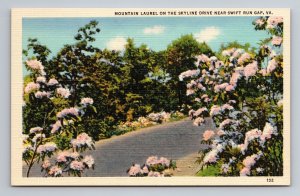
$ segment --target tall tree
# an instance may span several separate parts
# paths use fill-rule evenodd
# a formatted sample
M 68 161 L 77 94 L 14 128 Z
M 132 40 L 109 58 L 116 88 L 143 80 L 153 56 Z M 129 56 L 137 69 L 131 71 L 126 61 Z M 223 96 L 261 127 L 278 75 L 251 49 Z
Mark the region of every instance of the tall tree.
M 186 86 L 184 82 L 179 81 L 178 75 L 183 72 L 191 69 L 195 69 L 196 56 L 200 54 L 205 54 L 212 55 L 213 53 L 209 46 L 205 42 L 201 43 L 197 42 L 197 40 L 191 35 L 184 35 L 179 38 L 175 40 L 168 46 L 166 51 L 167 65 L 167 72 L 170 74 L 171 80 L 168 82 L 172 90 L 171 96 L 174 97 L 173 109 L 181 109 L 183 104 L 185 104 L 189 102 L 185 94 L 186 90 Z

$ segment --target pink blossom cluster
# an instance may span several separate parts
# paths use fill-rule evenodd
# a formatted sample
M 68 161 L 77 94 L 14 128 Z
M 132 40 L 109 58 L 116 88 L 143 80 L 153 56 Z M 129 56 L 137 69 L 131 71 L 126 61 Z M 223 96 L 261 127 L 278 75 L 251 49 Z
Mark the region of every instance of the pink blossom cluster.
M 77 148 L 75 147 L 79 148 L 84 147 L 92 148 L 92 147 L 94 143 L 91 137 L 87 136 L 89 135 L 85 133 L 82 133 L 78 135 L 76 139 L 72 139 L 71 141 L 71 145 L 72 143 L 73 147 Z
M 151 113 L 146 117 L 140 117 L 135 121 L 130 122 L 128 121 L 120 123 L 118 126 L 120 129 L 124 129 L 133 128 L 133 129 L 150 126 L 158 123 L 162 123 L 170 121 L 171 117 L 171 115 L 175 115 L 178 117 L 184 117 L 184 114 L 180 112 L 177 111 L 173 113 L 172 114 L 164 111 L 156 113 Z
M 91 98 L 85 97 L 87 98 L 82 98 L 80 104 L 84 106 L 91 105 L 94 103 L 93 99 Z
M 39 76 L 38 78 L 37 76 L 36 82 L 39 83 L 46 83 L 46 78 L 43 76 Z
M 184 78 L 190 77 L 194 77 L 199 75 L 200 74 L 200 70 L 198 69 L 196 70 L 190 70 L 183 72 L 179 75 L 179 80 L 182 81 L 183 81 Z
M 229 164 L 222 164 L 221 169 L 222 173 L 226 174 L 227 173 L 228 173 L 230 165 L 229 167 Z
M 215 136 L 215 132 L 212 130 L 206 130 L 203 134 L 203 140 L 206 141 L 210 140 L 211 139 Z
M 68 161 L 69 160 L 77 160 L 80 156 L 78 152 L 77 152 L 62 151 L 58 153 L 56 159 L 57 162 L 59 163 L 63 163 Z
M 186 84 L 188 85 L 186 85 L 188 89 L 195 87 L 198 83 L 194 80 L 192 80 L 188 83 Z
M 242 153 L 244 153 L 246 149 L 247 149 L 250 142 L 256 139 L 258 139 L 261 146 L 263 146 L 266 140 L 266 139 L 270 139 L 272 136 L 273 135 L 277 135 L 277 131 L 275 127 L 273 127 L 270 123 L 266 123 L 264 127 L 263 131 L 257 129 L 253 129 L 247 132 L 246 133 L 244 143 L 237 146 L 241 149 Z
M 41 166 L 43 169 L 48 169 L 51 165 L 51 163 L 48 159 L 44 161 Z
M 39 90 L 40 86 L 39 84 L 32 82 L 31 82 L 27 84 L 24 90 L 26 92 L 24 93 L 29 93 L 33 91 Z
M 283 38 L 279 36 L 273 36 L 272 41 L 271 40 L 272 45 L 276 46 L 280 46 L 282 44 Z
M 265 21 L 261 18 L 259 18 L 255 20 L 255 24 L 259 26 L 260 27 L 264 25 L 265 23 Z
M 186 94 L 187 96 L 192 95 L 195 93 L 195 90 L 191 89 L 187 89 Z
M 58 120 L 52 125 L 51 133 L 53 134 L 57 132 L 62 126 L 61 122 L 62 121 Z
M 220 123 L 219 128 L 221 130 L 223 130 L 228 127 L 232 127 L 232 128 L 236 129 L 239 124 L 239 122 L 231 119 L 226 119 Z
M 95 163 L 94 158 L 90 155 L 86 155 L 83 160 L 83 162 L 88 168 L 92 168 L 93 167 Z
M 146 161 L 146 165 L 149 166 L 160 164 L 165 165 L 163 166 L 169 167 L 170 165 L 170 160 L 168 160 L 168 159 L 164 157 L 160 157 L 159 160 L 157 156 L 151 156 L 149 157 L 148 157 Z
M 215 56 L 213 56 L 209 58 L 211 60 L 209 61 L 215 62 L 219 59 Z
M 273 29 L 277 27 L 278 25 L 283 23 L 283 17 L 277 16 L 270 16 L 267 20 L 267 28 L 269 29 Z
M 234 87 L 238 86 L 237 85 L 238 80 L 241 79 L 242 75 L 240 72 L 237 71 L 233 73 L 230 80 L 230 85 L 232 85 Z
M 91 155 L 87 155 L 82 159 L 80 158 L 82 158 L 78 152 L 72 152 L 65 150 L 67 151 L 60 151 L 57 156 L 56 159 L 56 165 L 52 166 L 50 161 L 49 160 L 45 160 L 41 166 L 43 170 L 46 170 L 46 174 L 50 176 L 57 177 L 62 176 L 63 171 L 64 172 L 73 171 L 81 173 L 87 168 L 93 168 L 95 163 L 94 159 Z M 64 170 L 61 170 L 63 166 Z
M 216 73 L 215 71 L 216 74 L 219 69 L 220 68 L 223 66 L 224 66 L 224 65 L 223 61 L 217 61 L 215 64 L 215 69 Z
M 127 172 L 129 176 L 134 177 L 141 177 L 145 176 L 150 177 L 158 177 L 171 176 L 171 173 L 169 173 L 169 169 L 172 167 L 171 162 L 170 160 L 164 157 L 157 158 L 159 157 L 156 156 L 151 156 L 147 158 L 146 163 L 142 166 L 138 164 L 134 164 L 129 168 Z
M 129 176 L 136 176 L 145 175 L 143 174 L 148 175 L 149 171 L 147 166 L 143 166 L 145 167 L 141 168 L 142 167 L 138 164 L 133 164 L 135 165 L 131 166 L 128 172 Z
M 210 116 L 212 117 L 217 115 L 221 113 L 222 110 L 220 106 L 216 105 L 213 105 L 210 110 Z
M 227 57 L 225 56 L 229 57 L 233 55 L 233 54 L 236 50 L 236 48 L 229 48 L 231 49 L 223 50 L 222 52 L 222 56 L 224 56 Z
M 76 116 L 80 115 L 79 114 L 79 109 L 74 107 L 70 107 L 72 108 L 68 108 L 61 110 L 63 111 L 58 112 L 56 116 L 59 118 L 63 118 L 69 115 Z
M 218 130 L 217 133 L 218 136 L 221 136 L 225 134 L 226 133 L 222 130 Z
M 195 80 L 191 80 L 191 82 L 187 84 L 187 88 L 188 90 L 192 90 L 193 91 L 192 87 L 193 88 L 197 88 L 203 91 L 207 90 L 206 89 L 200 82 L 196 82 Z
M 56 166 L 52 166 L 49 170 L 48 173 L 49 175 L 54 177 L 58 177 L 62 175 L 62 168 L 59 168 L 61 167 L 54 165 Z
M 206 107 L 202 107 L 204 108 L 201 108 L 197 110 L 193 113 L 193 117 L 194 116 L 196 117 L 201 115 L 205 112 L 209 112 L 208 111 Z
M 52 95 L 51 94 L 50 92 L 42 91 L 38 91 L 35 93 L 35 97 L 40 99 L 45 97 L 48 98 Z
M 271 73 L 275 70 L 278 65 L 278 64 L 274 58 L 273 59 L 269 61 L 266 69 L 266 74 L 270 74 Z
M 166 122 L 170 120 L 171 116 L 171 114 L 164 111 L 157 113 L 150 113 L 147 117 L 150 121 L 157 122 Z
M 221 90 L 225 90 L 228 85 L 229 87 L 229 84 L 227 83 L 221 83 L 223 84 L 215 85 L 214 88 L 215 93 L 217 93 L 221 91 Z
M 64 98 L 68 98 L 71 94 L 69 89 L 60 87 L 56 89 L 56 93 L 59 97 L 60 96 Z
M 155 124 L 155 122 L 149 120 L 148 118 L 144 117 L 139 117 L 138 120 L 139 124 L 143 127 L 145 127 Z
M 53 142 L 49 142 L 42 145 L 39 145 L 37 149 L 37 153 L 41 154 L 44 153 L 53 152 L 57 149 L 57 145 Z
M 245 166 L 241 169 L 240 173 L 240 176 L 246 176 L 250 175 L 251 169 L 251 167 L 255 165 L 256 161 L 262 156 L 262 152 L 257 153 L 259 154 L 254 154 L 250 156 L 247 156 L 243 161 L 243 165 Z
M 278 133 L 277 134 L 277 129 L 270 124 L 271 123 L 266 123 L 266 125 L 264 127 L 261 138 L 260 138 L 262 142 L 265 142 L 266 139 L 270 139 L 272 136 L 273 135 L 277 135 Z
M 32 133 L 38 133 L 42 131 L 44 129 L 40 127 L 34 127 L 32 128 L 31 128 L 29 132 Z
M 235 90 L 235 86 L 234 86 L 230 84 L 227 86 L 226 85 L 225 91 L 230 92 L 230 91 L 234 91 Z
M 49 86 L 53 86 L 59 84 L 57 80 L 55 78 L 51 78 L 48 82 L 47 85 Z
M 223 104 L 221 107 L 222 112 L 223 111 L 228 110 L 234 110 L 233 106 L 230 106 L 232 105 L 225 103 L 227 104 Z M 231 101 L 232 101 L 232 100 L 231 99 Z
M 257 61 L 253 61 L 253 62 L 249 64 L 246 66 L 245 65 L 244 71 L 244 75 L 246 80 L 248 80 L 248 78 L 255 75 L 258 70 L 258 68 Z
M 203 94 L 201 97 L 201 98 L 203 101 L 203 102 L 207 103 L 211 101 L 211 100 L 208 96 L 207 94 Z
M 199 117 L 195 119 L 193 123 L 195 126 L 200 126 L 205 123 L 205 120 L 203 118 Z
M 251 55 L 248 53 L 243 53 L 238 59 L 238 64 L 242 64 L 250 60 L 251 59 Z
M 26 62 L 27 66 L 34 70 L 37 70 L 41 75 L 45 75 L 44 67 L 41 62 L 35 59 L 31 60 L 27 60 Z
M 207 63 L 211 61 L 211 59 L 207 56 L 204 54 L 202 54 L 196 57 L 197 59 L 196 65 L 199 65 L 201 63 Z
M 75 160 L 71 162 L 70 165 L 70 169 L 78 171 L 83 171 L 84 167 L 85 169 L 83 162 Z
M 219 151 L 217 149 L 213 149 L 207 153 L 206 154 L 204 158 L 203 159 L 204 164 L 213 163 L 215 163 L 217 161 L 218 157 L 218 155 Z

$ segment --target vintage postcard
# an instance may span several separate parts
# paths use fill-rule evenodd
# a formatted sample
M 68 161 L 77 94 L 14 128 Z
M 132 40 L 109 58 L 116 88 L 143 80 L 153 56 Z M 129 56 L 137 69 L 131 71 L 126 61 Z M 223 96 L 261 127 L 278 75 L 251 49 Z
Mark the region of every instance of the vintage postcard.
M 199 8 L 79 9 L 23 9 L 12 9 L 11 45 L 11 184 L 15 186 L 235 186 L 290 185 L 290 9 L 228 8 Z

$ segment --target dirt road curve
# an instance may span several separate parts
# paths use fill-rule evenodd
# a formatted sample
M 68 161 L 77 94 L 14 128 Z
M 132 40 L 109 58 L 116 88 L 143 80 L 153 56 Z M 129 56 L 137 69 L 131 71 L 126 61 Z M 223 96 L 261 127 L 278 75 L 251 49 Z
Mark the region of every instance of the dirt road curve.
M 138 130 L 121 136 L 116 136 L 112 138 L 100 141 L 96 143 L 96 150 L 87 152 L 87 154 L 91 154 L 95 160 L 95 170 L 86 171 L 84 176 L 95 176 L 99 177 L 108 176 L 127 176 L 126 170 L 130 167 L 133 162 L 141 164 L 145 163 L 146 157 L 154 155 L 167 157 L 165 158 L 176 160 L 179 168 L 174 174 L 177 175 L 193 175 L 196 171 L 197 166 L 194 162 L 198 151 L 202 148 L 206 148 L 200 142 L 203 132 L 211 126 L 211 122 L 206 122 L 206 124 L 200 127 L 197 127 L 193 125 L 191 120 L 185 119 L 180 121 L 168 123 Z M 33 169 L 31 176 L 40 176 L 35 172 L 40 172 L 40 170 Z

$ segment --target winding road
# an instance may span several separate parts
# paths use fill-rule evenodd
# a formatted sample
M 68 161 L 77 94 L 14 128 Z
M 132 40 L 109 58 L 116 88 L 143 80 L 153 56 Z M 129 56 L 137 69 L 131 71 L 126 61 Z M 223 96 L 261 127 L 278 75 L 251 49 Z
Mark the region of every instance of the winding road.
M 119 136 L 116 136 L 96 142 L 96 150 L 87 152 L 87 154 L 91 154 L 95 160 L 95 170 L 87 170 L 84 174 L 84 176 L 106 177 L 127 176 L 126 170 L 134 163 L 142 164 L 146 162 L 147 157 L 154 155 L 158 156 L 162 156 L 176 161 L 178 169 L 174 173 L 175 176 L 194 175 L 197 171 L 199 165 L 194 163 L 196 159 L 198 150 L 206 148 L 206 145 L 200 144 L 203 132 L 212 127 L 212 122 L 208 119 L 205 124 L 199 127 L 193 125 L 192 121 L 188 119 L 184 119 L 176 122 L 171 122 L 142 129 Z M 40 169 L 36 168 L 31 171 L 31 176 L 40 176 Z

